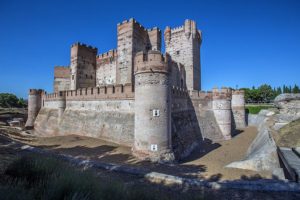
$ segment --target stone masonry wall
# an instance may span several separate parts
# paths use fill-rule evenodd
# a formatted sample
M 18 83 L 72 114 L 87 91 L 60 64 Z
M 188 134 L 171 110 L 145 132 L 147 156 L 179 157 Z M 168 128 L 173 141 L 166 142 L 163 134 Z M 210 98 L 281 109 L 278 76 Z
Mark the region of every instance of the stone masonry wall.
M 97 56 L 97 60 L 96 79 L 96 86 L 98 86 L 114 84 L 116 83 L 116 77 L 117 57 L 117 51 L 115 50 L 111 50 L 108 52 Z
M 172 92 L 172 132 L 173 150 L 177 158 L 181 159 L 185 157 L 191 153 L 191 151 L 199 145 L 200 146 L 204 143 L 206 145 L 226 139 L 221 129 L 223 124 L 216 120 L 215 111 L 213 107 L 213 92 L 190 91 L 177 87 L 173 87 Z M 220 90 L 218 93 L 223 94 Z M 223 98 L 221 95 L 219 98 Z
M 96 48 L 79 43 L 76 43 L 72 45 L 71 50 L 71 66 L 70 64 L 71 72 L 71 85 L 70 89 L 73 90 L 80 88 L 95 87 L 96 85 L 96 62 L 97 48 Z
M 136 21 L 134 19 L 130 19 L 118 24 L 118 42 L 117 49 L 118 55 L 117 64 L 116 83 L 118 84 L 133 83 L 134 79 L 133 75 L 134 65 L 133 61 L 136 54 L 141 51 L 156 50 L 160 50 L 161 46 L 161 37 L 160 30 L 156 28 L 150 29 L 148 30 L 146 29 Z
M 43 106 L 38 115 L 35 121 L 34 127 L 37 134 L 46 136 L 63 135 L 75 134 L 80 135 L 98 138 L 127 146 L 133 146 L 134 128 L 134 95 L 132 85 L 127 85 L 125 86 L 119 86 L 83 89 L 85 90 L 80 89 L 76 91 L 69 91 L 59 94 L 48 94 L 43 96 Z M 65 109 L 60 115 L 61 103 L 62 99 L 65 99 Z
M 200 33 L 197 29 L 195 22 L 190 20 L 186 20 L 184 26 L 177 27 L 173 29 L 167 27 L 164 34 L 165 40 L 166 51 L 171 57 L 173 61 L 178 62 L 184 65 L 186 73 L 186 85 L 189 90 L 200 90 L 200 82 L 201 84 L 200 77 L 200 51 L 201 37 Z
M 54 69 L 54 92 L 63 91 L 69 90 L 70 88 L 70 68 L 68 67 L 56 66 Z

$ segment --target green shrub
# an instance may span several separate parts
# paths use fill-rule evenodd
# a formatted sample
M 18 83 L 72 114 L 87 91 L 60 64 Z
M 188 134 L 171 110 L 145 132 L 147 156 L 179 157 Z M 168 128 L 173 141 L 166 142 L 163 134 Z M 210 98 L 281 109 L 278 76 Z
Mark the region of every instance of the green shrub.
M 250 105 L 252 106 L 246 106 L 246 113 L 253 114 L 258 114 L 261 110 L 266 109 L 272 108 L 274 106 L 266 105 L 256 105 L 258 106 L 254 105 Z

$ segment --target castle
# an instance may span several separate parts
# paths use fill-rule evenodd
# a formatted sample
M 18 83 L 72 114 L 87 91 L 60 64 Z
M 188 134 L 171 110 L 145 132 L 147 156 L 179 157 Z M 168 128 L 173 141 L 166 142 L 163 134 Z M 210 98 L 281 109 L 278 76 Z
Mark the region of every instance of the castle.
M 201 81 L 200 48 L 202 40 L 202 36 L 193 20 L 185 20 L 184 25 L 174 28 L 166 27 L 164 32 L 165 54 L 161 55 L 161 31 L 157 28 L 146 29 L 135 20 L 131 19 L 122 22 L 117 25 L 117 49 L 98 55 L 98 49 L 78 42 L 71 46 L 71 54 L 70 67 L 54 67 L 54 93 L 49 94 L 39 89 L 30 89 L 28 103 L 28 119 L 25 126 L 33 128 L 37 135 L 48 136 L 74 134 L 98 138 L 119 144 L 132 147 L 132 154 L 141 159 L 148 159 L 154 161 L 171 161 L 186 157 L 198 146 L 206 142 L 212 143 L 217 141 L 231 139 L 233 130 L 237 128 L 242 128 L 246 126 L 245 119 L 244 92 L 224 87 L 220 89 L 215 88 L 209 92 L 201 91 Z

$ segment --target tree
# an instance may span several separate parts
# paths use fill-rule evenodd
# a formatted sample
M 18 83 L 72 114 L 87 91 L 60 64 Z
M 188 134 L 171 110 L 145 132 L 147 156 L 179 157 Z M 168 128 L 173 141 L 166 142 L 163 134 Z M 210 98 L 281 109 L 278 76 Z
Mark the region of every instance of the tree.
M 276 93 L 277 95 L 275 96 L 282 94 L 282 92 L 281 87 L 277 87 Z
M 292 90 L 292 93 L 300 93 L 300 91 L 299 87 L 295 84 Z
M 258 89 L 260 94 L 260 96 L 262 101 L 266 102 L 270 102 L 270 99 L 271 101 L 274 97 L 275 96 L 273 90 L 271 86 L 266 84 L 261 85 Z
M 6 93 L 0 93 L 0 107 L 8 108 L 15 107 L 26 107 L 26 103 L 24 99 L 20 98 L 20 99 L 16 96 L 14 94 Z

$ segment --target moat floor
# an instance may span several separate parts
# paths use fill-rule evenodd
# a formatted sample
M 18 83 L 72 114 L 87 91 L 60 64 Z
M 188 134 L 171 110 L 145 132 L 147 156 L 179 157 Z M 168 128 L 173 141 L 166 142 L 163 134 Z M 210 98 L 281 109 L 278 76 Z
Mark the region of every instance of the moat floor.
M 225 168 L 226 165 L 234 161 L 243 159 L 249 146 L 257 134 L 257 129 L 254 127 L 247 127 L 230 140 L 212 144 L 203 144 L 202 147 L 196 150 L 185 160 L 180 163 L 172 165 L 153 164 L 145 161 L 139 161 L 131 155 L 131 151 L 129 147 L 124 147 L 98 139 L 73 135 L 68 136 L 46 137 L 31 137 L 22 141 L 31 145 L 52 150 L 59 153 L 75 156 L 81 158 L 119 164 L 122 164 L 145 168 L 158 172 L 187 177 L 203 178 L 216 181 L 221 180 L 247 179 L 266 178 L 272 178 L 271 174 L 266 172 L 257 172 L 245 170 Z

